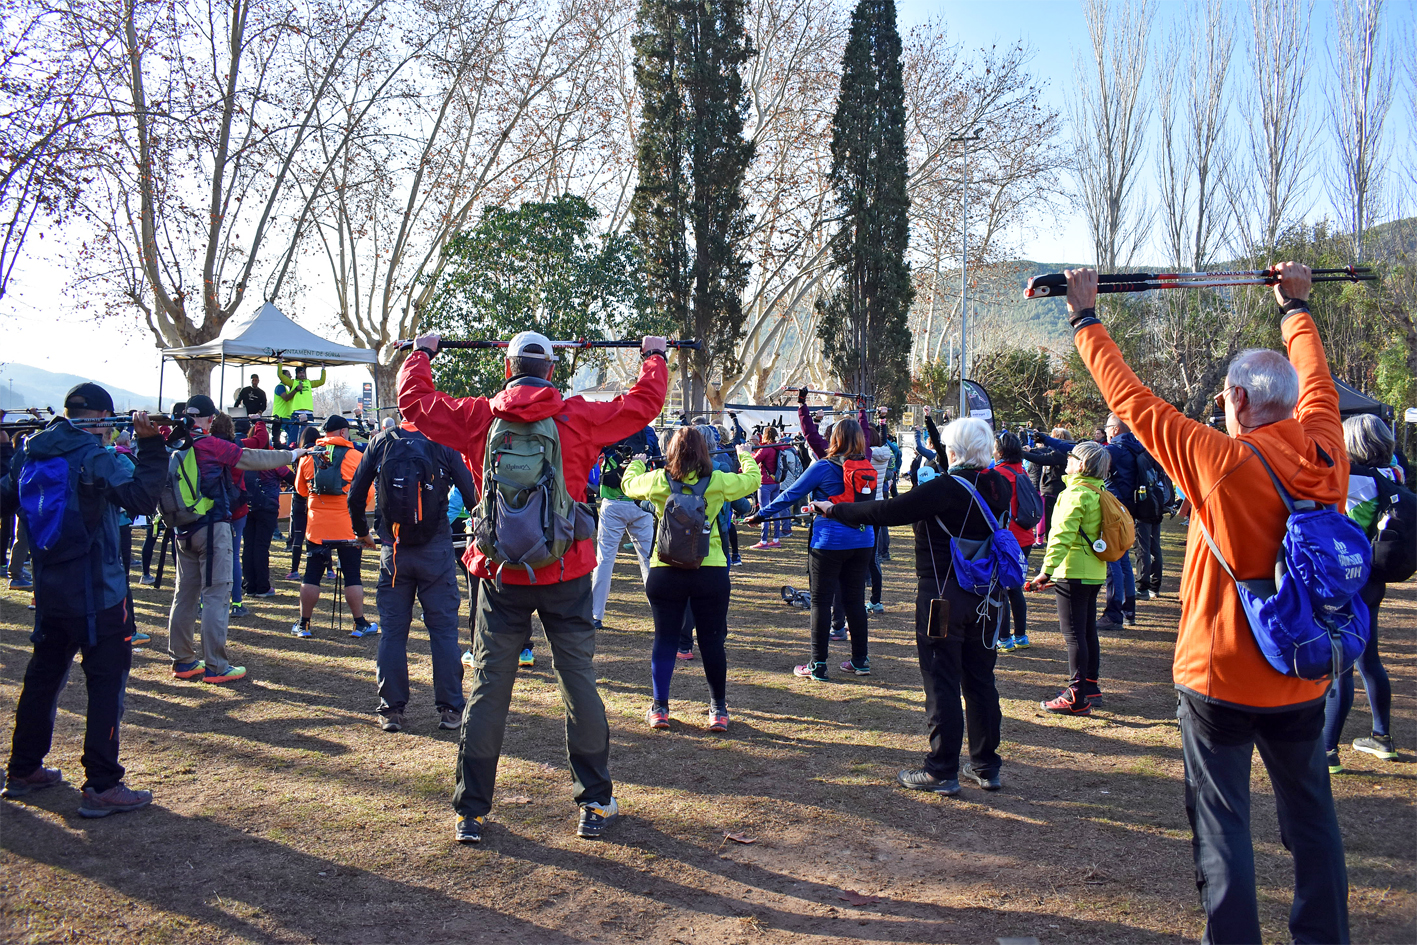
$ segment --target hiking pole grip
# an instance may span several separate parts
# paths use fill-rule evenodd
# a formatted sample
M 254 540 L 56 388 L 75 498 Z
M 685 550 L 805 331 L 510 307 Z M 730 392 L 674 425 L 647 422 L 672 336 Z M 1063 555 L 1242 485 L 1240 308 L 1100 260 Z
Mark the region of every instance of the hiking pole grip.
M 1104 294 L 1145 291 L 1152 287 L 1145 281 L 1156 277 L 1148 273 L 1116 273 L 1114 274 L 1098 274 L 1098 294 Z M 1025 298 L 1065 297 L 1067 292 L 1066 274 L 1059 272 L 1030 277 L 1025 289 Z

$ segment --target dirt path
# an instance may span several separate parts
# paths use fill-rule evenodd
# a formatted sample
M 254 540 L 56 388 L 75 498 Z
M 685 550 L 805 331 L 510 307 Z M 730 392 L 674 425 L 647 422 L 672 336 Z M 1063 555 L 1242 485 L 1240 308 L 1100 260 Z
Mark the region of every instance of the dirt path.
M 355 640 L 329 629 L 328 593 L 312 640 L 291 638 L 296 585 L 281 582 L 276 599 L 247 601 L 255 616 L 233 623 L 231 651 L 254 678 L 223 689 L 171 680 L 164 651 L 169 590 L 137 589 L 139 620 L 157 645 L 135 656 L 123 736 L 129 784 L 155 790 L 153 809 L 91 822 L 77 817 L 84 694 L 80 670 L 62 698 L 51 764 L 61 766 L 72 783 L 0 808 L 0 915 L 8 942 L 591 942 L 993 942 L 1000 936 L 1036 936 L 1043 944 L 1191 942 L 1200 934 L 1169 665 L 1174 636 L 1180 531 L 1169 527 L 1166 598 L 1140 604 L 1140 626 L 1103 638 L 1106 709 L 1087 719 L 1054 719 L 1038 708 L 1065 676 L 1066 659 L 1050 598 L 1030 595 L 1033 648 L 999 659 L 1004 704 L 1004 790 L 992 795 L 967 786 L 957 799 L 911 794 L 893 787 L 894 772 L 921 759 L 923 699 L 913 643 L 913 568 L 908 530 L 895 529 L 894 560 L 886 565 L 886 614 L 871 619 L 873 676 L 814 686 L 789 674 L 805 658 L 807 615 L 780 602 L 781 584 L 806 585 L 801 534 L 778 551 L 754 552 L 735 575 L 729 653 L 730 732 L 723 738 L 704 731 L 706 691 L 698 661 L 678 665 L 671 731 L 647 730 L 649 612 L 622 556 L 598 660 L 612 731 L 612 770 L 625 816 L 599 844 L 575 839 L 561 712 L 544 639 L 515 693 L 492 822 L 480 848 L 453 845 L 449 801 L 456 734 L 436 730 L 426 640 L 415 632 L 409 728 L 392 736 L 373 725 L 375 640 Z M 1384 660 L 1393 679 L 1397 763 L 1345 751 L 1349 773 L 1334 780 L 1347 851 L 1354 941 L 1417 941 L 1417 581 L 1389 591 L 1382 627 Z M 1266 940 L 1285 941 L 1292 868 L 1278 837 L 1272 792 L 1256 763 L 1254 832 Z M 0 739 L 7 746 L 29 642 L 26 598 L 0 590 Z M 1367 734 L 1367 702 L 1359 695 L 1344 739 Z M 879 899 L 853 906 L 845 891 Z

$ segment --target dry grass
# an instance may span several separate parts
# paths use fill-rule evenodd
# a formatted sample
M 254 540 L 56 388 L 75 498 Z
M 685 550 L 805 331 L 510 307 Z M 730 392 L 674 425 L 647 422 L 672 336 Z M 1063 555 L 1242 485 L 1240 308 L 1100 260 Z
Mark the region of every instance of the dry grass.
M 641 719 L 648 696 L 649 614 L 623 557 L 598 659 L 613 734 L 612 767 L 625 816 L 599 844 L 575 839 L 560 706 L 543 643 L 515 693 L 498 792 L 532 802 L 499 804 L 480 848 L 453 845 L 449 801 L 455 734 L 437 731 L 425 641 L 415 641 L 409 730 L 388 736 L 374 726 L 373 641 L 335 635 L 325 610 L 312 641 L 290 638 L 295 585 L 281 583 L 279 597 L 247 603 L 257 616 L 234 623 L 231 651 L 253 679 L 223 689 L 170 680 L 163 651 L 169 590 L 137 589 L 140 620 L 157 645 L 136 655 L 123 737 L 129 783 L 156 791 L 153 809 L 94 822 L 78 819 L 72 784 L 0 806 L 0 914 L 7 939 L 26 942 L 908 942 L 991 942 L 1001 936 L 1035 936 L 1044 943 L 1194 941 L 1203 926 L 1193 883 L 1169 665 L 1176 618 L 1177 531 L 1169 529 L 1168 599 L 1141 605 L 1141 626 L 1103 640 L 1107 709 L 1088 719 L 1052 719 L 1036 706 L 1063 678 L 1066 658 L 1048 598 L 1034 598 L 1034 648 L 1000 660 L 1004 705 L 1004 790 L 993 795 L 968 787 L 954 800 L 906 793 L 892 786 L 894 771 L 920 761 L 922 698 L 913 649 L 910 538 L 899 528 L 887 574 L 887 614 L 872 619 L 872 677 L 814 686 L 786 672 L 805 656 L 807 614 L 781 604 L 778 586 L 806 583 L 800 536 L 779 551 L 757 553 L 734 575 L 729 690 L 734 722 L 726 738 L 703 731 L 705 688 L 697 661 L 678 667 L 672 730 L 654 734 Z M 1347 751 L 1353 773 L 1334 781 L 1348 854 L 1354 941 L 1392 942 L 1417 940 L 1414 791 L 1417 586 L 1409 582 L 1384 604 L 1383 652 L 1394 683 L 1395 734 L 1404 758 L 1390 764 Z M 1257 870 L 1266 940 L 1285 941 L 1292 867 L 1278 839 L 1273 797 L 1259 764 L 1254 777 Z M 0 739 L 7 736 L 28 650 L 25 599 L 6 591 L 0 595 Z M 84 691 L 78 669 L 61 705 L 51 762 L 79 782 Z M 1366 733 L 1366 702 L 1359 696 L 1346 738 Z M 882 900 L 855 908 L 839 897 L 847 888 Z M 725 830 L 758 838 L 752 846 L 723 842 Z

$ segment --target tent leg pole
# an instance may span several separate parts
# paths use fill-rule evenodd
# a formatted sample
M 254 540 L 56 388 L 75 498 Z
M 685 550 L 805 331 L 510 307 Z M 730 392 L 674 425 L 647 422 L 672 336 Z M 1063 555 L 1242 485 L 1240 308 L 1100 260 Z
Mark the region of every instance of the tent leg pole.
M 380 420 L 379 377 L 379 365 L 376 359 L 372 367 L 372 372 L 374 384 L 373 389 L 373 403 L 375 424 L 376 430 L 379 426 Z
M 221 359 L 220 382 L 218 396 L 214 399 L 220 408 L 220 401 L 224 398 L 225 385 L 224 381 L 225 359 L 224 351 Z

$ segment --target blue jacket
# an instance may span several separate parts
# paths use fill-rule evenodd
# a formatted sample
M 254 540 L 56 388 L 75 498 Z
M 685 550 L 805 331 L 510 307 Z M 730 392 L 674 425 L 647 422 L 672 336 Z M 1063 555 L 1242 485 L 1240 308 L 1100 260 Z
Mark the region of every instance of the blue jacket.
M 809 495 L 813 501 L 827 501 L 831 495 L 840 495 L 845 489 L 842 468 L 824 457 L 814 461 L 792 485 L 772 502 L 760 510 L 762 517 L 767 518 L 791 513 L 800 502 Z M 873 527 L 845 525 L 829 517 L 818 517 L 813 523 L 810 547 L 815 549 L 836 550 L 874 547 L 875 535 Z
M 1146 449 L 1129 430 L 1112 437 L 1106 446 L 1110 459 L 1109 473 L 1104 483 L 1107 490 L 1119 499 L 1129 511 L 1135 512 L 1135 492 L 1138 476 L 1138 457 L 1146 454 Z

